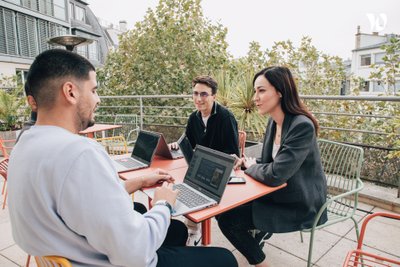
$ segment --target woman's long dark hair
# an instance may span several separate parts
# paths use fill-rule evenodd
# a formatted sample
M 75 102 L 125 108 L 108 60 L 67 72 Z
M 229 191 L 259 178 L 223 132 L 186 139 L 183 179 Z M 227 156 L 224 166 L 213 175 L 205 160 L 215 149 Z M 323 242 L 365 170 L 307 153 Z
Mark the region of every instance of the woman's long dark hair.
M 285 114 L 302 115 L 306 116 L 313 122 L 315 129 L 316 134 L 318 134 L 319 126 L 317 121 L 300 99 L 296 85 L 292 75 L 289 69 L 285 67 L 277 66 L 272 66 L 263 69 L 254 76 L 253 82 L 253 86 L 254 86 L 255 81 L 259 76 L 263 75 L 274 88 L 282 94 L 281 105 L 282 109 Z

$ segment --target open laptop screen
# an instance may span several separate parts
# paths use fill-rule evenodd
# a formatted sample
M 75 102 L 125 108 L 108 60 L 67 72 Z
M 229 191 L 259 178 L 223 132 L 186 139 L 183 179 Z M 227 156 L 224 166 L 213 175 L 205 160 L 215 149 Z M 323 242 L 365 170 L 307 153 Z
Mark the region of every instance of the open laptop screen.
M 214 195 L 221 197 L 223 193 L 233 167 L 234 161 L 233 157 L 224 153 L 200 146 L 197 146 L 194 153 L 184 181 L 190 181 L 193 187 L 204 193 L 204 189 Z
M 150 132 L 144 131 L 140 131 L 135 145 L 132 153 L 132 157 L 148 164 L 150 164 L 151 161 L 159 140 L 159 136 L 156 134 Z
M 189 165 L 191 160 L 193 156 L 193 149 L 188 138 L 187 138 L 185 134 L 183 134 L 179 139 L 177 143 L 178 143 L 179 147 L 181 150 L 188 165 Z

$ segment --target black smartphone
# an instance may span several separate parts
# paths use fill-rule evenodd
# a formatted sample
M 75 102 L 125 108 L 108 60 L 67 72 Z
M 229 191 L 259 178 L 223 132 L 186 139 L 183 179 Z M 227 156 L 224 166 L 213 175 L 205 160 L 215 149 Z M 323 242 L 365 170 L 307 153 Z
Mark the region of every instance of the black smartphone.
M 245 184 L 246 182 L 245 178 L 241 177 L 231 176 L 229 182 L 228 180 L 228 184 Z

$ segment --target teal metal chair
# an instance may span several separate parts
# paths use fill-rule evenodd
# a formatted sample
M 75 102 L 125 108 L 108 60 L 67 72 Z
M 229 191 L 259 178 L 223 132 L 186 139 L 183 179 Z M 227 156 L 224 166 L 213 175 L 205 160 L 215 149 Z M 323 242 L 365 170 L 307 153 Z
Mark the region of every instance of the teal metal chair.
M 363 162 L 364 152 L 362 148 L 355 146 L 326 140 L 320 139 L 318 142 L 321 156 L 321 160 L 327 180 L 328 192 L 326 203 L 321 208 L 315 218 L 312 228 L 303 230 L 303 232 L 310 232 L 310 240 L 307 267 L 311 266 L 312 262 L 312 254 L 315 231 L 324 227 L 350 219 L 354 222 L 357 239 L 359 238 L 359 233 L 358 224 L 354 217 L 357 208 L 358 200 L 358 192 L 363 189 L 363 184 L 360 178 L 360 174 Z M 322 214 L 325 209 L 327 209 L 328 215 L 328 221 L 322 225 L 316 226 Z M 301 231 L 301 240 L 303 243 L 303 236 Z
M 140 130 L 139 122 L 139 118 L 137 115 L 133 114 L 116 114 L 115 117 L 114 124 L 121 125 L 123 126 L 120 128 L 115 129 L 113 133 L 114 136 L 120 135 L 124 136 L 127 143 L 129 145 L 135 144 L 138 134 Z

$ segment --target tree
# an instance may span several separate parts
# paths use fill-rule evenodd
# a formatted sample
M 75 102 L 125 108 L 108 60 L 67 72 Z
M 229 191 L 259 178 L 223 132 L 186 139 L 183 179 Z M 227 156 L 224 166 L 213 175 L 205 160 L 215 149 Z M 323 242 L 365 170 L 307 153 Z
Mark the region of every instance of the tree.
M 176 94 L 187 93 L 190 88 L 192 78 L 201 74 L 209 74 L 227 65 L 229 56 L 225 39 L 228 30 L 220 24 L 214 25 L 203 16 L 200 0 L 160 0 L 159 5 L 153 10 L 149 9 L 143 21 L 137 23 L 134 28 L 121 36 L 119 48 L 115 52 L 111 52 L 108 57 L 104 68 L 99 71 L 99 80 L 103 86 L 100 93 L 110 95 L 149 94 Z
M 374 71 L 370 75 L 369 79 L 374 79 L 387 85 L 386 94 L 396 94 L 396 77 L 400 76 L 400 38 L 392 37 L 387 44 L 382 45 L 381 49 L 385 51 L 385 56 L 382 57 L 383 63 L 382 65 L 373 65 Z

